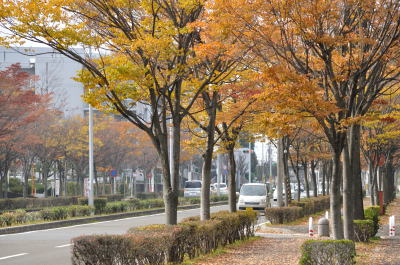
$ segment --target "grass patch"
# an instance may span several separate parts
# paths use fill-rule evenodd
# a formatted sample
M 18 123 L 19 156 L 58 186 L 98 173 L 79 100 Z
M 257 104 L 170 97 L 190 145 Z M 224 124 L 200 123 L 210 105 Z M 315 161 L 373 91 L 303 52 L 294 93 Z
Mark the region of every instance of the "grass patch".
M 258 236 L 254 236 L 247 239 L 237 241 L 224 247 L 220 247 L 212 252 L 212 253 L 204 255 L 202 255 L 193 259 L 189 259 L 188 257 L 185 257 L 184 261 L 180 264 L 183 265 L 191 265 L 199 263 L 204 264 L 202 263 L 207 263 L 206 261 L 210 259 L 216 258 L 219 255 L 226 253 L 228 250 L 233 249 L 240 247 L 245 246 L 257 240 L 261 239 L 262 238 Z

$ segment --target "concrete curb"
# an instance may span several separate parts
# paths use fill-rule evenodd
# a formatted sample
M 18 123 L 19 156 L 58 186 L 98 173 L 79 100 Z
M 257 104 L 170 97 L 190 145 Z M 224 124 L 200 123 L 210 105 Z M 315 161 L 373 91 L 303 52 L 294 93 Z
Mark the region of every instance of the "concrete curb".
M 2 228 L 0 230 L 0 235 L 17 233 L 56 228 L 87 223 L 105 221 L 127 218 L 139 216 L 151 215 L 153 214 L 164 213 L 164 207 L 159 209 L 148 210 L 133 212 L 121 213 L 101 216 L 80 218 L 78 219 L 67 220 L 57 221 L 45 223 L 26 225 L 12 227 Z M 199 203 L 194 205 L 178 206 L 178 210 L 183 210 L 199 208 L 200 207 Z M 222 202 L 218 202 L 210 203 L 210 206 L 218 206 L 227 204 L 227 200 Z

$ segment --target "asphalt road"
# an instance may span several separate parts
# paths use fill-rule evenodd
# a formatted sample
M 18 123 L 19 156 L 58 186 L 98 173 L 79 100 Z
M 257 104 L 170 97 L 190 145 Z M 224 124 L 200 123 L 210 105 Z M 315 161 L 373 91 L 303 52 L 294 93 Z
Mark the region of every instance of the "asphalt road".
M 14 234 L 4 235 L 0 235 L 0 265 L 11 265 L 70 265 L 71 247 L 71 239 L 82 235 L 99 234 L 120 234 L 124 233 L 131 227 L 155 224 L 161 224 L 165 223 L 165 213 L 136 217 L 74 226 Z M 201 209 L 193 209 L 189 210 L 183 210 L 178 212 L 178 219 L 199 215 Z M 229 209 L 227 205 L 217 206 L 211 208 L 212 212 Z

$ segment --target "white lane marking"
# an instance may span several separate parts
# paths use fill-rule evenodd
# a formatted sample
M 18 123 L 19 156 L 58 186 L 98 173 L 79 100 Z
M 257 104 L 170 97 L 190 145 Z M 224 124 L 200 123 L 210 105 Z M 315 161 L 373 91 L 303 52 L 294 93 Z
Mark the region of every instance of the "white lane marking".
M 54 248 L 59 248 L 68 247 L 74 244 L 71 243 L 69 244 L 68 244 L 57 246 Z
M 8 259 L 11 258 L 21 256 L 29 254 L 27 253 L 19 253 L 21 254 L 9 255 L 11 256 L 0 257 L 0 260 Z
M 159 214 L 146 215 L 131 217 L 118 219 L 106 221 L 89 223 L 76 225 L 63 227 L 47 229 L 43 230 L 38 230 L 25 232 L 9 234 L 0 235 L 0 237 L 2 237 L 20 235 L 38 232 L 42 232 L 55 230 L 59 230 L 73 228 L 83 226 L 94 225 L 120 221 L 132 219 L 141 218 L 152 217 L 154 216 L 165 215 L 165 213 L 157 213 Z M 179 210 L 178 213 L 190 211 L 193 211 L 200 210 L 200 208 L 194 208 L 196 209 Z M 220 205 L 218 206 L 214 206 L 210 208 L 220 208 L 228 206 L 226 205 Z

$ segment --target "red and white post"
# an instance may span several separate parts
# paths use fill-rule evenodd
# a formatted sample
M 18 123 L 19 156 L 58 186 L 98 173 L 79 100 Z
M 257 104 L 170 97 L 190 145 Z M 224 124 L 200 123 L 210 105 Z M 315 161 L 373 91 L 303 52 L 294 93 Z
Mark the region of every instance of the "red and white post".
M 311 217 L 309 217 L 309 237 L 313 237 L 314 236 L 313 223 L 313 218 Z
M 390 216 L 389 219 L 389 236 L 391 237 L 395 236 L 395 216 Z

